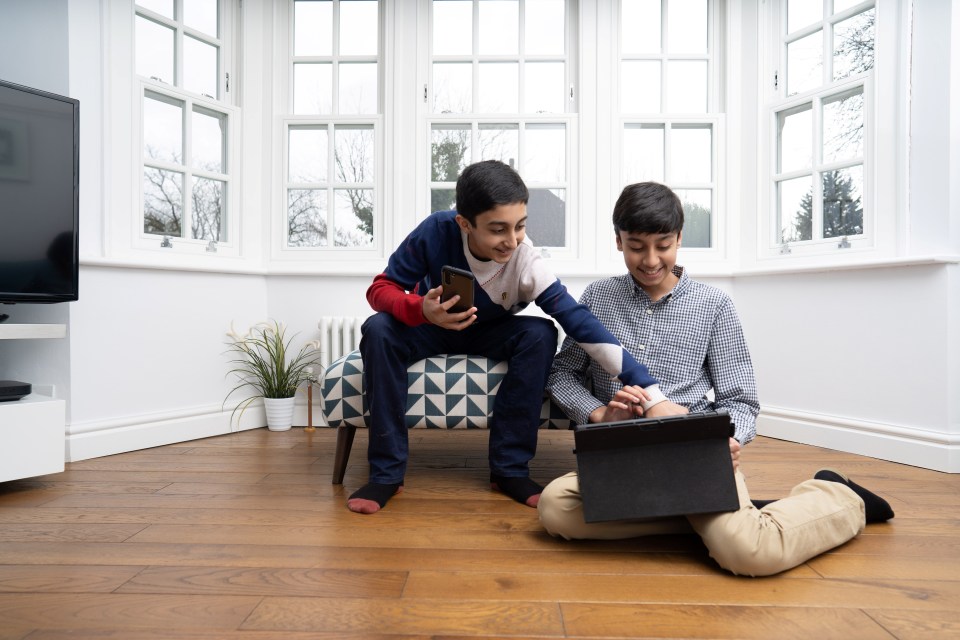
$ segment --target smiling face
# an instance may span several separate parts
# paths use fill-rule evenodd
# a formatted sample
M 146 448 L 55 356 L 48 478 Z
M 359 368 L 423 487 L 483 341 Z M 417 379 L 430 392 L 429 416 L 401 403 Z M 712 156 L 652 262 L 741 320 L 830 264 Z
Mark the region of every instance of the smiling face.
M 460 227 L 468 234 L 468 247 L 474 257 L 480 260 L 492 260 L 500 264 L 508 262 L 519 244 L 524 240 L 527 217 L 526 204 L 520 202 L 512 204 L 499 205 L 476 216 L 474 225 L 462 216 L 457 215 L 456 219 Z
M 655 301 L 670 292 L 679 279 L 673 272 L 681 239 L 681 233 L 643 233 L 620 231 L 617 235 L 617 247 L 624 255 L 624 260 L 630 274 L 642 289 Z

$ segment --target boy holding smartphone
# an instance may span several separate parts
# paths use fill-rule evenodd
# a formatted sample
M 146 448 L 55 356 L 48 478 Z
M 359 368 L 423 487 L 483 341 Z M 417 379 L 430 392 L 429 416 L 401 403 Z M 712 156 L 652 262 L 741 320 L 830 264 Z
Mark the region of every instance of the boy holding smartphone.
M 402 490 L 408 454 L 407 430 L 404 419 L 407 389 L 406 367 L 418 360 L 441 353 L 480 355 L 508 362 L 508 372 L 499 386 L 490 422 L 489 458 L 492 486 L 529 507 L 536 507 L 543 487 L 529 478 L 528 463 L 535 453 L 543 391 L 556 348 L 557 333 L 552 321 L 516 313 L 534 301 L 612 375 L 636 389 L 635 399 L 650 416 L 675 414 L 686 410 L 666 400 L 644 365 L 638 363 L 584 306 L 576 302 L 550 270 L 525 235 L 528 190 L 520 176 L 505 163 L 490 160 L 468 165 L 456 183 L 456 210 L 436 212 L 417 226 L 391 255 L 386 270 L 375 278 L 365 295 L 376 313 L 364 322 L 360 344 L 371 423 L 368 448 L 369 482 L 348 497 L 349 510 L 370 514 L 384 507 L 391 497 Z M 441 271 L 445 265 L 470 272 L 475 276 L 474 305 L 462 312 L 450 312 L 460 296 L 442 301 Z

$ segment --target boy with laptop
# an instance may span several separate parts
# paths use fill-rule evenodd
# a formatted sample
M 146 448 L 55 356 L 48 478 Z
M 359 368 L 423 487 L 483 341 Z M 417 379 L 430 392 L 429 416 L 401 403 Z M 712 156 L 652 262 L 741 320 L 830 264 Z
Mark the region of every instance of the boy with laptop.
M 577 472 L 570 473 L 551 482 L 542 493 L 538 507 L 541 522 L 550 534 L 568 539 L 617 539 L 656 534 L 697 532 L 718 564 L 732 573 L 757 576 L 774 574 L 796 566 L 857 536 L 868 522 L 884 522 L 895 515 L 887 502 L 834 471 L 825 469 L 795 487 L 783 500 L 752 503 L 739 464 L 740 447 L 753 440 L 759 406 L 751 359 L 732 299 L 719 289 L 693 281 L 676 261 L 683 228 L 681 200 L 665 185 L 648 182 L 626 186 L 616 203 L 613 216 L 617 247 L 623 254 L 628 274 L 593 282 L 579 299 L 660 383 L 660 390 L 676 405 L 692 412 L 724 410 L 735 425 L 729 444 L 739 500 L 738 510 L 647 520 L 624 520 L 586 523 Z M 624 385 L 604 372 L 581 347 L 567 339 L 555 359 L 546 385 L 555 402 L 580 424 L 610 422 L 642 416 L 640 389 Z M 683 474 L 677 473 L 677 491 L 683 491 Z

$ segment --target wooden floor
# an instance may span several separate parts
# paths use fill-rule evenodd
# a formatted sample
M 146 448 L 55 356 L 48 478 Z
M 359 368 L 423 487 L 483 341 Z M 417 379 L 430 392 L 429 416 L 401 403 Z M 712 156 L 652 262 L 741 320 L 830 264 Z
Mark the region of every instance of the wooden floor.
M 734 577 L 715 567 L 696 536 L 673 536 L 611 542 L 567 542 L 550 538 L 540 529 L 535 511 L 488 490 L 485 432 L 413 430 L 406 490 L 377 515 L 352 515 L 344 506 L 345 494 L 365 482 L 366 433 L 359 432 L 344 486 L 331 485 L 334 431 L 294 429 L 283 434 L 257 430 L 69 464 L 65 473 L 0 484 L 0 640 L 162 640 L 492 637 L 541 638 L 960 638 L 960 477 L 761 437 L 747 447 L 742 460 L 754 498 L 776 497 L 823 466 L 837 467 L 889 499 L 898 516 L 888 524 L 874 525 L 850 543 L 777 577 L 757 579 Z M 543 432 L 533 477 L 544 482 L 573 468 L 571 432 Z

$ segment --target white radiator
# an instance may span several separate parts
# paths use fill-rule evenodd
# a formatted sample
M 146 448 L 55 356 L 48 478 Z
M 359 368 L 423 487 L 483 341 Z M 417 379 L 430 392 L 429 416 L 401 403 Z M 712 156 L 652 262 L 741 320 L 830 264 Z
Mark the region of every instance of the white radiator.
M 318 322 L 320 347 L 320 364 L 325 367 L 338 358 L 358 348 L 361 336 L 361 326 L 367 317 L 322 316 Z

